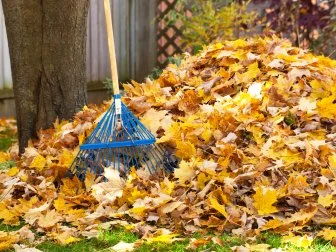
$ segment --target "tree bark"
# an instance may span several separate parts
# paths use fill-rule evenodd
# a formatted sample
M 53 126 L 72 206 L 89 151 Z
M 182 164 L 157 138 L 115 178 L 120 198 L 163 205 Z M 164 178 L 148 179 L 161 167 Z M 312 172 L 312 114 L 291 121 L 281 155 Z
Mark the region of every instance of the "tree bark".
M 38 129 L 51 127 L 56 118 L 63 119 L 71 119 L 75 112 L 79 111 L 87 102 L 86 87 L 86 28 L 89 0 L 2 0 L 9 46 L 16 110 L 20 150 L 21 154 L 31 138 L 36 138 Z

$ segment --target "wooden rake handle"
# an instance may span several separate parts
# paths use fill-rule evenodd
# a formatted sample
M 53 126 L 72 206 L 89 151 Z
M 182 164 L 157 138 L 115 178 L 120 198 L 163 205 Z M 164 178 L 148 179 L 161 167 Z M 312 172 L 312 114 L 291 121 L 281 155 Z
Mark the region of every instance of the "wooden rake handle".
M 110 0 L 104 0 L 104 9 L 105 13 L 106 27 L 108 42 L 109 54 L 110 58 L 110 62 L 112 78 L 112 82 L 114 95 L 118 95 L 120 94 L 119 89 L 118 75 L 116 58 L 115 51 L 115 46 L 114 42 L 113 29 L 111 13 Z

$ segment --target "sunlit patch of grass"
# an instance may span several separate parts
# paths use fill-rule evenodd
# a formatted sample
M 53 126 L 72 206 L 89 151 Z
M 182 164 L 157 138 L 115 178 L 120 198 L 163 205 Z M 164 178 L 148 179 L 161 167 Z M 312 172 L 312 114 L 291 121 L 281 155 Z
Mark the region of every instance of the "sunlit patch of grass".
M 312 245 L 307 248 L 301 248 L 294 246 L 296 245 L 288 244 L 284 244 L 280 247 L 282 248 L 286 251 L 291 252 L 308 252 L 312 251 L 317 252 L 336 252 L 336 248 L 329 242 L 319 238 L 318 238 L 313 241 Z
M 1 223 L 0 224 L 0 231 L 7 232 L 17 231 L 18 230 L 24 226 L 24 222 L 19 223 L 21 224 L 14 226 L 8 225 Z
M 42 251 L 59 252 L 74 252 L 95 251 L 100 251 L 106 249 L 110 247 L 110 244 L 106 242 L 98 240 L 99 239 L 85 239 L 87 240 L 82 240 L 78 242 L 72 244 L 66 245 L 60 245 L 56 243 L 50 241 L 44 242 L 38 245 L 36 248 L 42 250 Z
M 174 252 L 193 251 L 216 251 L 221 252 L 232 251 L 231 247 L 244 245 L 248 242 L 241 237 L 233 236 L 229 233 L 225 233 L 220 236 L 212 233 L 206 235 L 197 233 L 196 233 L 188 237 L 180 237 L 186 239 L 179 241 L 175 241 L 170 244 L 161 242 L 144 243 L 133 250 L 138 252 L 157 251 L 170 251 Z M 72 251 L 76 252 L 85 251 L 110 251 L 112 247 L 121 241 L 129 243 L 135 242 L 139 239 L 138 235 L 123 228 L 116 228 L 99 233 L 98 238 L 86 239 L 67 245 L 61 245 L 51 241 L 47 241 L 35 246 L 42 251 L 53 252 L 68 252 Z M 314 240 L 313 244 L 308 248 L 299 248 L 289 244 L 281 244 L 281 235 L 269 232 L 264 232 L 256 238 L 256 244 L 269 244 L 271 248 L 281 248 L 285 251 L 295 252 L 298 251 L 336 252 L 336 248 L 329 242 L 319 239 Z M 218 237 L 223 242 L 223 246 L 216 244 L 211 241 L 205 245 L 201 246 L 196 249 L 187 249 L 192 238 L 201 239 L 204 237 Z M 0 231 L 10 232 L 12 231 L 16 231 L 22 227 L 25 223 L 22 223 L 18 226 L 11 226 L 3 224 L 0 224 Z
M 107 231 L 101 232 L 98 237 L 98 240 L 107 242 L 112 245 L 114 245 L 121 241 L 132 243 L 138 240 L 138 236 L 136 234 L 126 230 L 122 228 L 117 228 Z
M 261 234 L 257 237 L 257 243 L 263 243 L 268 244 L 272 247 L 270 248 L 277 248 L 281 247 L 281 235 L 275 233 L 269 232 L 265 232 Z
M 137 235 L 122 228 L 116 228 L 111 230 L 101 232 L 98 237 L 99 238 L 86 239 L 67 245 L 61 245 L 51 241 L 44 242 L 37 246 L 37 248 L 43 251 L 57 252 L 78 251 L 104 251 L 109 248 L 113 246 L 122 241 L 130 243 L 134 242 L 138 239 Z

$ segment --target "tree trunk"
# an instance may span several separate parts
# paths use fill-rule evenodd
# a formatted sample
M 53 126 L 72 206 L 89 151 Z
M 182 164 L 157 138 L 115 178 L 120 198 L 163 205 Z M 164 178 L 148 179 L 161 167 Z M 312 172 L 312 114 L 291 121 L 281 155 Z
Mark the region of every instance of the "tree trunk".
M 20 151 L 22 153 L 27 145 L 30 138 L 35 138 L 37 130 L 50 127 L 56 119 L 69 119 L 86 104 L 87 97 L 86 92 L 86 26 L 89 0 L 2 0 L 9 44 L 17 120 Z

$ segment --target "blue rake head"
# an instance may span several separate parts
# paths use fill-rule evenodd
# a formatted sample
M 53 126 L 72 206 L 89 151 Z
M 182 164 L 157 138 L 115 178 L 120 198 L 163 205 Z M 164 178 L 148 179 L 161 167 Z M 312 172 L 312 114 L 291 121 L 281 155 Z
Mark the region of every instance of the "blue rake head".
M 131 167 L 148 169 L 151 174 L 157 171 L 157 169 L 162 169 L 169 172 L 173 171 L 178 165 L 178 161 L 172 153 L 155 143 L 156 140 L 154 136 L 134 115 L 122 102 L 120 115 L 116 113 L 116 103 L 114 101 L 84 144 L 80 146 L 80 151 L 70 167 L 68 172 L 70 176 L 77 175 L 80 179 L 84 179 L 87 172 L 90 171 L 98 176 L 103 174 L 105 168 L 109 168 L 118 169 L 121 175 L 128 173 Z M 119 97 L 118 95 L 115 100 Z

